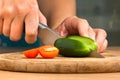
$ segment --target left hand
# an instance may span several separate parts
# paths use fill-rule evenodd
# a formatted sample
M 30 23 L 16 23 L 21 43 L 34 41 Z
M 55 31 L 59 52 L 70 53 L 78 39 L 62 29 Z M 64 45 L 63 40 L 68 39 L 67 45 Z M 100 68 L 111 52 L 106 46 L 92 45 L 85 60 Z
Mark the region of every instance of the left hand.
M 96 41 L 96 42 L 98 46 L 98 50 L 99 52 L 103 52 L 107 47 L 108 43 L 107 38 L 106 40 L 107 35 L 106 31 L 102 29 L 96 29 L 98 28 L 94 29 L 92 28 L 87 21 L 88 20 L 83 19 L 73 16 L 74 17 L 69 17 L 64 20 L 56 29 L 56 30 L 61 36 L 66 37 L 70 35 L 77 34 L 78 35 L 79 34 L 81 36 L 85 36 L 91 38 Z
M 25 29 L 25 38 L 26 42 L 30 44 L 35 42 L 37 39 L 38 30 L 38 26 L 39 22 L 46 24 L 47 23 L 46 20 L 45 16 L 42 13 L 39 9 L 37 0 L 0 0 L 0 34 L 4 34 L 3 35 L 8 37 L 13 41 L 17 41 L 21 39 L 22 35 L 24 32 Z

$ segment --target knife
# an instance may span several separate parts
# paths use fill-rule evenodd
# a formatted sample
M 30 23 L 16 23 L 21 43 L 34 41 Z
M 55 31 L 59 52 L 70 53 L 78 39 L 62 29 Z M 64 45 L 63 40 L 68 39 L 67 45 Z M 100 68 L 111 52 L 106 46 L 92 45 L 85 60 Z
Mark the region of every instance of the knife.
M 100 58 L 104 58 L 103 54 L 102 56 L 101 53 L 96 52 L 98 51 L 92 51 L 92 53 L 88 56 L 91 57 Z
M 46 25 L 42 23 L 39 23 L 38 27 L 39 25 L 39 31 L 38 36 L 41 40 L 43 43 L 43 44 L 48 45 L 54 45 L 54 43 L 58 38 L 62 38 L 62 36 L 61 36 L 55 31 L 51 29 Z M 104 56 L 103 56 L 99 53 L 97 51 L 93 51 L 90 55 L 89 57 L 102 58 L 104 58 Z
M 61 36 L 55 31 L 51 29 L 46 25 L 42 23 L 39 23 L 38 27 L 39 25 L 39 31 L 38 36 L 41 40 L 43 43 L 43 44 L 50 45 L 54 45 L 54 43 L 58 38 L 62 38 L 62 36 Z

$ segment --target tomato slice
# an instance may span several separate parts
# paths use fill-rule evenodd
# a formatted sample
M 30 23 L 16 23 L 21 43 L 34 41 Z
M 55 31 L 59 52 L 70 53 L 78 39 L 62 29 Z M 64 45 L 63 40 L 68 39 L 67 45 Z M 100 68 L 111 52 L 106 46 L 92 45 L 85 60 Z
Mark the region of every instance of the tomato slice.
M 38 55 L 39 51 L 38 48 L 33 48 L 35 49 L 30 49 L 23 52 L 24 55 L 28 58 L 34 58 Z
M 38 47 L 40 48 L 38 49 L 40 53 L 40 55 L 44 58 L 52 58 L 56 57 L 59 53 L 59 49 L 54 46 L 49 45 L 45 45 L 45 46 Z

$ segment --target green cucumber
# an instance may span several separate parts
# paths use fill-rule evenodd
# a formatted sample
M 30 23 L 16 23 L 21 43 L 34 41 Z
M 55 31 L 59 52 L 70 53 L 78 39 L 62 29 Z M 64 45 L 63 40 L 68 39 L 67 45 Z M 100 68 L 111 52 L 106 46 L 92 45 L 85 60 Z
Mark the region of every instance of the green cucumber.
M 60 54 L 67 57 L 84 57 L 89 56 L 92 51 L 96 51 L 97 49 L 97 45 L 95 41 L 87 37 L 77 36 L 70 36 L 66 38 L 60 38 L 55 41 L 54 45 L 60 50 Z
M 96 42 L 92 39 L 87 37 L 81 36 L 69 36 L 68 38 L 72 39 L 77 40 L 87 45 L 90 49 L 94 51 L 95 50 L 97 50 L 97 46 Z

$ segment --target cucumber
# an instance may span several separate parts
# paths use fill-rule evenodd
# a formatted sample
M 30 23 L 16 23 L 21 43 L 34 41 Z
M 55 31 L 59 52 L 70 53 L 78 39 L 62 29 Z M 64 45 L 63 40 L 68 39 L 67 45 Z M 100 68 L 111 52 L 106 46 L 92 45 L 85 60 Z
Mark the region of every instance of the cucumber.
M 96 51 L 97 49 L 97 45 L 95 41 L 87 37 L 77 36 L 70 36 L 66 38 L 60 38 L 55 41 L 54 46 L 55 46 L 60 50 L 60 54 L 67 57 L 85 57 L 91 55 L 89 54 L 93 52 L 91 51 Z
M 96 42 L 92 39 L 87 37 L 81 36 L 69 36 L 68 38 L 75 40 L 77 40 L 87 45 L 90 49 L 94 51 L 97 50 L 97 46 Z

